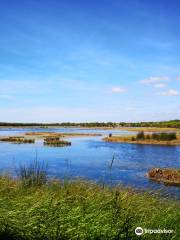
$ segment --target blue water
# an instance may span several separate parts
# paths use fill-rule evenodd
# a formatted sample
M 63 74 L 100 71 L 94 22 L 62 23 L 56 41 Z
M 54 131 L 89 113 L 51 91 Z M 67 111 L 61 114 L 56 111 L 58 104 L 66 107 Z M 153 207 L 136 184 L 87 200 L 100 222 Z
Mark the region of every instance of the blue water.
M 144 190 L 160 190 L 164 192 L 164 194 L 172 195 L 180 198 L 180 187 L 168 186 L 150 181 L 144 176 L 150 168 L 157 167 L 171 167 L 180 168 L 180 147 L 174 146 L 146 145 L 142 145 L 119 143 L 113 143 L 103 142 L 100 137 L 74 137 L 68 139 L 72 142 L 72 146 L 61 148 L 43 146 L 42 141 L 38 141 L 34 144 L 22 144 L 20 145 L 2 142 L 0 144 L 0 171 L 15 174 L 16 170 L 20 164 L 25 164 L 37 158 L 40 161 L 46 162 L 48 165 L 48 175 L 55 177 L 67 177 L 72 178 L 79 177 L 109 184 L 121 184 Z M 52 129 L 52 131 L 80 132 L 80 129 Z M 27 130 L 23 129 L 13 130 L 9 129 L 6 133 L 10 132 L 12 135 L 21 133 Z M 105 130 L 88 130 L 97 132 L 101 131 L 105 135 L 113 131 Z M 111 170 L 109 166 L 114 155 L 114 162 Z M 47 129 L 38 129 L 38 131 L 43 131 Z M 82 129 L 84 133 L 89 131 Z M 118 133 L 115 129 L 113 134 Z M 129 132 L 125 132 L 124 134 L 129 134 Z M 33 131 L 30 128 L 28 131 Z
M 99 134 L 108 135 L 109 133 L 118 134 L 132 134 L 132 132 L 126 131 L 124 130 L 112 129 L 104 129 L 86 128 L 65 128 L 61 127 L 57 128 L 53 127 L 45 128 L 34 127 L 22 128 L 10 128 L 6 127 L 8 128 L 0 128 L 0 136 L 13 135 L 18 135 L 23 134 L 26 132 L 52 132 L 69 133 L 95 133 Z

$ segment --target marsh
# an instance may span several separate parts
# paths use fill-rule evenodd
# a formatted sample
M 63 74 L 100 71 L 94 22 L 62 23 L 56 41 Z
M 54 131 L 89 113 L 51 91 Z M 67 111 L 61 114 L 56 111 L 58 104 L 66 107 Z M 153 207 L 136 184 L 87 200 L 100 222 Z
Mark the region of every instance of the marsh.
M 169 168 L 180 168 L 180 146 L 143 145 L 123 143 L 117 143 L 105 142 L 102 140 L 103 136 L 107 136 L 110 134 L 116 135 L 121 134 L 128 136 L 136 133 L 135 132 L 125 131 L 114 129 L 109 130 L 99 129 L 67 128 L 50 128 L 46 129 L 36 128 L 15 128 L 9 129 L 5 128 L 0 131 L 0 135 L 16 135 L 23 134 L 27 132 L 38 132 L 45 131 L 49 132 L 80 133 L 91 133 L 102 134 L 102 136 L 88 136 L 80 137 L 76 136 L 64 138 L 72 143 L 70 147 L 56 148 L 43 145 L 43 139 L 36 140 L 35 144 L 26 144 L 16 145 L 5 142 L 0 142 L 0 171 L 15 174 L 17 167 L 21 164 L 30 162 L 36 158 L 40 161 L 45 161 L 48 165 L 48 172 L 49 176 L 62 178 L 67 177 L 72 179 L 80 177 L 98 182 L 103 182 L 109 184 L 121 184 L 135 188 L 148 191 L 151 190 L 160 190 L 169 195 L 180 197 L 180 188 L 171 186 L 166 186 L 152 182 L 145 177 L 146 173 L 153 167 Z M 113 157 L 115 158 L 111 170 L 109 166 Z

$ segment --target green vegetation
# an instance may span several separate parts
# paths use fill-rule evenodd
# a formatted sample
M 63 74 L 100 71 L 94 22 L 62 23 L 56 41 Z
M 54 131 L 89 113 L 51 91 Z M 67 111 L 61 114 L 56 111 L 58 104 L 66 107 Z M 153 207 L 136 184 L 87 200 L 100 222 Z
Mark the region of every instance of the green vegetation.
M 145 135 L 143 131 L 142 131 L 138 133 L 137 134 L 135 138 L 133 135 L 132 140 L 132 141 L 145 140 L 149 140 L 164 141 L 169 141 L 176 140 L 177 138 L 176 133 L 174 132 L 164 133 L 166 132 L 156 133 L 152 133 L 151 135 L 149 134 Z
M 20 144 L 29 143 L 35 143 L 35 140 L 33 139 L 27 139 L 23 137 L 6 137 L 4 138 L 0 138 L 0 141 L 8 142 Z
M 180 128 L 180 120 L 170 120 L 168 121 L 152 122 L 141 122 L 131 123 L 127 123 L 123 122 L 119 123 L 120 126 L 127 127 L 149 127 L 164 128 Z
M 71 142 L 63 140 L 62 139 L 61 141 L 59 137 L 47 137 L 49 138 L 45 138 L 44 141 L 44 145 L 46 145 L 58 147 L 70 146 L 71 144 Z
M 142 131 L 138 133 L 137 132 L 136 140 L 144 140 L 145 139 L 145 135 L 143 131 Z
M 176 134 L 175 132 L 169 133 L 165 133 L 161 132 L 163 133 L 153 133 L 151 137 L 152 137 L 152 139 L 160 141 L 171 141 L 177 139 Z
M 168 121 L 152 122 L 134 122 L 130 123 L 122 122 L 98 122 L 80 123 L 73 123 L 69 122 L 59 123 L 49 123 L 45 124 L 39 123 L 8 123 L 2 122 L 1 121 L 0 126 L 11 127 L 31 127 L 33 126 L 42 127 L 44 128 L 53 126 L 60 127 L 149 127 L 168 128 L 180 128 L 180 120 L 172 120 Z
M 110 188 L 83 181 L 76 181 L 72 182 L 52 180 L 43 185 L 34 185 L 25 189 L 21 181 L 7 177 L 0 177 L 0 239 L 22 240 L 43 239 L 54 239 L 71 240 L 76 239 L 83 240 L 87 239 L 110 240 L 145 239 L 150 240 L 155 239 L 159 240 L 166 239 L 178 240 L 180 235 L 180 230 L 179 226 L 180 218 L 180 207 L 179 203 L 168 199 L 165 200 L 154 197 L 147 193 L 137 193 L 130 189 L 126 189 L 122 187 L 118 187 Z M 135 236 L 134 229 L 138 226 L 151 229 L 173 229 L 175 233 L 169 234 L 146 234 L 141 237 Z
M 34 162 L 30 163 L 30 165 L 29 166 L 23 165 L 22 164 L 19 168 L 18 175 L 22 185 L 25 187 L 40 186 L 46 184 L 47 180 L 47 166 L 43 163 L 39 163 L 36 159 Z

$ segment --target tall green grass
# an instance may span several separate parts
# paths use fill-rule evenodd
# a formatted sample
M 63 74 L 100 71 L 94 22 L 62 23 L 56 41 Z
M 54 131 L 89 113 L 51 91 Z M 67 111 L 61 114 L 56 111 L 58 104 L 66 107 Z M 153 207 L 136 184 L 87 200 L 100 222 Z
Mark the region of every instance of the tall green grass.
M 180 232 L 180 202 L 166 199 L 160 199 L 147 193 L 138 193 L 130 189 L 119 187 L 113 187 L 101 186 L 91 182 L 81 181 L 66 181 L 52 180 L 45 184 L 29 185 L 29 187 L 22 187 L 22 182 L 18 179 L 13 179 L 9 177 L 0 177 L 0 239 L 24 240 L 35 239 L 49 240 L 54 239 L 67 240 L 92 240 L 96 239 L 101 240 L 116 240 L 120 239 L 125 240 L 138 239 L 159 240 L 164 239 L 179 240 Z M 146 234 L 139 237 L 135 235 L 134 230 L 139 226 L 144 228 L 157 229 L 174 229 L 174 234 Z
M 20 166 L 17 172 L 20 180 L 22 182 L 23 186 L 31 187 L 32 186 L 39 186 L 44 185 L 47 181 L 47 165 L 44 163 L 43 162 L 41 163 L 36 160 L 35 161 L 30 163 L 31 164 L 25 165 L 20 165 Z

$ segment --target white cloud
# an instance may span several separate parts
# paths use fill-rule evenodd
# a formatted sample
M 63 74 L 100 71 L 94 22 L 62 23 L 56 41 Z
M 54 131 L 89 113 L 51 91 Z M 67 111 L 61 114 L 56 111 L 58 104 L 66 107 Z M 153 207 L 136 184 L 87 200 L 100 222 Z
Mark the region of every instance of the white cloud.
M 168 91 L 162 92 L 161 91 L 160 95 L 165 96 L 179 96 L 180 94 L 180 92 L 174 89 L 169 89 Z
M 156 76 L 152 77 L 151 75 L 151 77 L 141 80 L 140 83 L 145 84 L 154 84 L 159 83 L 166 82 L 170 80 L 170 78 L 166 76 Z
M 121 87 L 112 87 L 111 89 L 111 93 L 121 93 L 125 92 L 125 89 Z
M 163 83 L 159 83 L 152 85 L 156 88 L 160 88 L 161 89 L 166 87 L 167 85 Z

